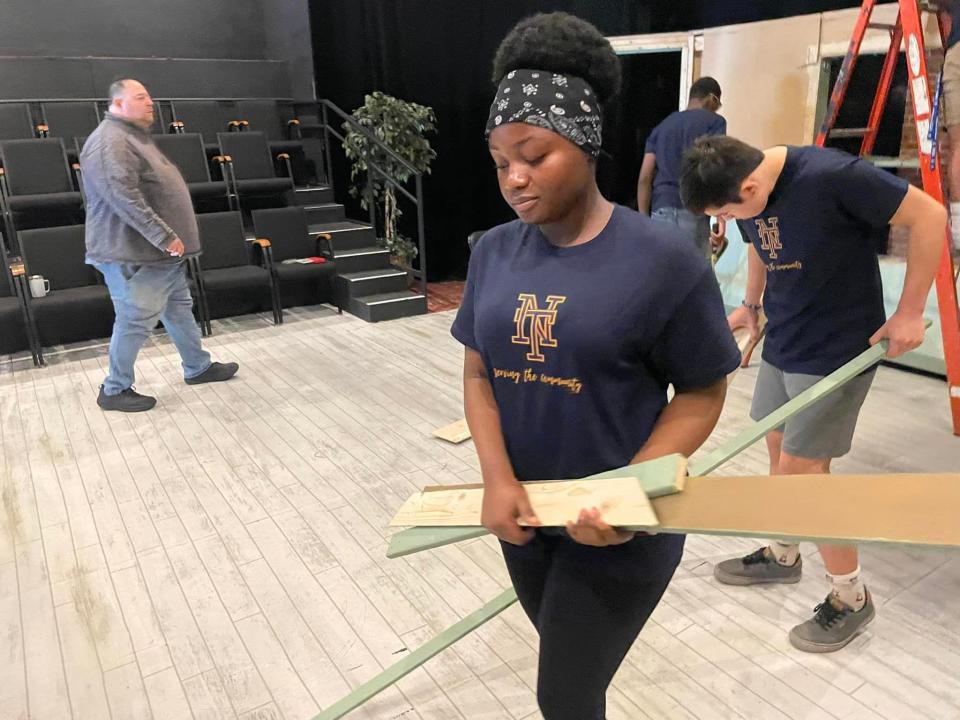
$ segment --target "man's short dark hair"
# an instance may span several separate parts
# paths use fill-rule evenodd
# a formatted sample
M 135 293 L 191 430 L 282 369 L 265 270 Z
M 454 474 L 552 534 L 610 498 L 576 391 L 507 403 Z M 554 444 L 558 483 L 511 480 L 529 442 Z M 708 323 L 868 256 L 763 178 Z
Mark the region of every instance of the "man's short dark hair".
M 691 86 L 689 94 L 689 99 L 705 99 L 711 95 L 714 95 L 719 100 L 721 96 L 721 89 L 717 80 L 712 77 L 704 76 L 695 81 Z
M 741 203 L 740 190 L 743 181 L 763 162 L 764 156 L 762 151 L 732 137 L 726 136 L 705 136 L 698 139 L 683 154 L 679 179 L 681 202 L 692 212 L 700 214 L 708 207 L 721 207 L 729 203 Z

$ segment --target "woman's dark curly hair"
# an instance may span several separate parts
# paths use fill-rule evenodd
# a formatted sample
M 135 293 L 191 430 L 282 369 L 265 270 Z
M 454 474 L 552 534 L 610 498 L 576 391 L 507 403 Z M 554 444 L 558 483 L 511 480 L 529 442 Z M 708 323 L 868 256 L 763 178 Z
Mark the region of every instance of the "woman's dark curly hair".
M 516 69 L 535 69 L 568 74 L 581 78 L 590 84 L 602 106 L 619 92 L 621 77 L 620 62 L 607 39 L 589 22 L 564 12 L 536 14 L 519 22 L 501 42 L 493 62 L 493 81 L 497 85 L 507 73 Z

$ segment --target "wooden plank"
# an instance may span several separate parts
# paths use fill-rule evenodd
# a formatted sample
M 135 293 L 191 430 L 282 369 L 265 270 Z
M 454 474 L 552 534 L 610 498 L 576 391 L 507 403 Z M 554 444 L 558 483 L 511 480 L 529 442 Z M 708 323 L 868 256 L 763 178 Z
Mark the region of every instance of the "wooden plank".
M 448 425 L 435 429 L 432 434 L 436 437 L 454 444 L 459 444 L 471 438 L 471 434 L 466 419 L 460 419 Z
M 732 477 L 690 477 L 683 493 L 651 501 L 661 522 L 657 531 L 766 538 L 771 537 L 841 543 L 872 542 L 938 547 L 960 547 L 960 525 L 957 521 L 957 510 L 960 506 L 960 473 L 932 474 L 791 475 Z M 782 498 L 784 502 L 771 502 L 771 498 Z
M 497 615 L 516 601 L 516 593 L 511 587 L 480 608 L 412 652 L 383 672 L 359 686 L 355 690 L 320 713 L 312 720 L 337 720 L 361 705 L 367 700 L 393 684 L 479 626 Z
M 3 638 L 3 647 L 0 653 L 0 705 L 11 720 L 28 720 L 27 705 L 27 696 L 19 589 L 15 564 L 10 562 L 0 564 L 0 638 Z
M 193 716 L 182 686 L 175 671 L 172 667 L 144 678 L 144 686 L 154 718 L 168 720 L 193 720 Z
M 687 461 L 682 455 L 674 454 L 642 463 L 635 464 L 593 475 L 583 479 L 603 479 L 624 476 L 634 477 L 640 481 L 647 496 L 651 498 L 670 493 L 676 492 L 682 487 L 683 479 L 686 475 Z M 484 528 L 472 527 L 415 527 L 394 534 L 390 541 L 387 553 L 387 558 L 394 558 L 460 541 L 483 536 L 488 533 Z
M 886 340 L 869 349 L 803 392 L 780 408 L 761 420 L 755 422 L 703 458 L 691 463 L 689 470 L 690 476 L 703 475 L 709 473 L 764 437 L 767 433 L 781 425 L 788 419 L 848 382 L 881 361 L 886 351 Z M 475 538 L 487 534 L 483 528 L 411 528 L 392 535 L 387 554 L 388 558 L 395 558 L 452 543 Z M 593 476 L 589 479 L 606 477 L 627 471 L 630 466 Z
M 604 509 L 604 517 L 619 527 L 668 533 L 770 538 L 846 543 L 869 542 L 941 547 L 960 547 L 960 523 L 956 523 L 956 508 L 960 508 L 960 474 L 882 474 L 878 473 L 728 477 L 708 476 L 687 478 L 683 492 L 653 498 L 651 523 L 620 523 L 617 512 L 640 512 L 640 507 Z M 483 486 L 479 488 L 418 493 L 397 515 L 396 524 L 428 523 L 435 526 L 448 519 L 461 526 L 479 525 Z M 543 489 L 553 490 L 556 503 L 541 515 L 545 525 L 559 525 L 569 512 L 577 513 L 582 497 L 590 507 L 603 497 L 618 498 L 631 479 L 527 484 L 536 512 Z M 593 495 L 572 495 L 587 488 L 605 488 L 608 483 L 617 484 L 608 495 L 599 491 Z M 785 498 L 783 503 L 771 503 L 769 498 Z M 419 504 L 423 496 L 432 502 Z M 822 502 L 823 497 L 831 497 L 831 503 Z
M 728 375 L 728 382 L 732 382 L 739 369 L 748 367 L 747 356 L 752 356 L 753 351 L 764 337 L 766 330 L 767 318 L 761 309 L 758 320 L 759 334 L 755 342 L 751 340 L 750 332 L 749 328 L 743 326 L 733 329 L 732 333 L 742 359 L 741 364 Z
M 112 720 L 149 720 L 153 717 L 144 685 L 143 678 L 137 663 L 130 663 L 104 673 L 103 678 Z
M 581 509 L 598 508 L 607 522 L 618 526 L 637 525 L 652 527 L 657 524 L 657 518 L 642 487 L 635 478 L 626 477 L 593 481 L 531 482 L 523 483 L 536 516 L 545 527 L 563 527 L 569 522 L 575 522 Z M 390 526 L 464 526 L 480 524 L 484 490 L 482 484 L 476 486 L 426 490 L 413 494 L 390 521 Z
M 762 475 L 742 477 L 705 476 L 688 478 L 683 492 L 654 498 L 650 523 L 619 522 L 618 513 L 641 512 L 641 506 L 604 509 L 604 517 L 619 527 L 679 534 L 720 535 L 846 543 L 869 542 L 940 547 L 960 547 L 960 523 L 956 523 L 956 508 L 960 507 L 960 473 L 877 473 L 856 475 Z M 529 483 L 531 501 L 545 525 L 560 525 L 584 503 L 591 508 L 608 497 L 615 502 L 629 491 L 630 478 L 583 482 Z M 440 524 L 448 520 L 457 526 L 479 525 L 483 487 L 419 493 L 398 513 L 394 524 Z M 770 497 L 786 498 L 789 502 L 770 503 Z M 542 514 L 538 502 L 547 502 Z M 823 497 L 831 497 L 831 503 L 822 502 Z
M 74 718 L 86 718 L 109 717 L 108 704 L 101 667 L 98 661 L 96 648 L 87 619 L 79 604 L 67 603 L 55 608 L 60 645 L 66 677 L 68 694 L 72 706 Z

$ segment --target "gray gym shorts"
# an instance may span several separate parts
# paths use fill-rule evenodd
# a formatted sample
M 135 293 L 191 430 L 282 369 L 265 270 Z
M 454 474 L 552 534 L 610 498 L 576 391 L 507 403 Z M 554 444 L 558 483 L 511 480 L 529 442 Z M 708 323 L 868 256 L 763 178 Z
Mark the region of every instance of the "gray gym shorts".
M 849 452 L 859 413 L 875 375 L 875 369 L 857 377 L 788 420 L 778 429 L 784 433 L 782 450 L 792 455 L 810 459 L 833 458 L 840 457 Z M 786 373 L 763 361 L 758 372 L 750 414 L 755 421 L 763 418 L 820 380 L 824 376 L 796 373 Z

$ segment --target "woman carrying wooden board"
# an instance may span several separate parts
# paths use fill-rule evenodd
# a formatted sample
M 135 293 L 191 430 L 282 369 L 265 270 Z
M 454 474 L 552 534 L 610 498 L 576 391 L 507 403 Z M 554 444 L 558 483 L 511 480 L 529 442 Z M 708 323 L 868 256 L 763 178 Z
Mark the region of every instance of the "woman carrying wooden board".
M 451 332 L 465 346 L 464 387 L 466 417 L 476 445 L 484 480 L 483 525 L 501 539 L 505 560 L 520 601 L 540 635 L 538 701 L 545 720 L 602 720 L 605 716 L 605 692 L 623 658 L 666 589 L 683 552 L 683 535 L 636 536 L 615 530 L 589 509 L 565 529 L 539 528 L 520 480 L 577 478 L 672 453 L 692 454 L 710 434 L 722 410 L 727 376 L 741 361 L 727 324 L 720 292 L 708 262 L 670 228 L 603 198 L 596 184 L 596 165 L 601 145 L 602 105 L 616 93 L 620 80 L 619 62 L 610 45 L 592 25 L 564 13 L 555 13 L 522 20 L 504 39 L 493 64 L 498 89 L 487 122 L 488 141 L 501 192 L 519 219 L 486 232 L 472 253 L 464 298 Z M 672 384 L 676 394 L 668 404 L 667 387 Z

